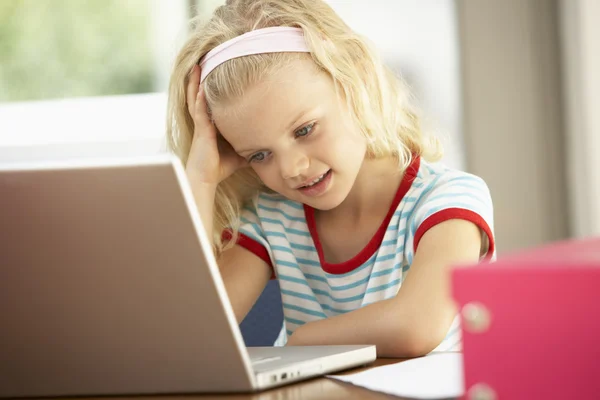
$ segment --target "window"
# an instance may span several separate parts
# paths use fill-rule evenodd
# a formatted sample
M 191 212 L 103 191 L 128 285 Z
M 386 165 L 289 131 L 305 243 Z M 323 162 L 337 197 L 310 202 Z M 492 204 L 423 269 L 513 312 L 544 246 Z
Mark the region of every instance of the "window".
M 150 39 L 152 17 L 148 0 L 89 0 L 84 2 L 76 0 L 3 0 L 0 4 L 0 51 L 2 58 L 0 65 L 0 101 L 20 101 L 87 96 L 113 95 L 150 92 L 155 90 L 155 70 Z
M 167 84 L 173 59 L 186 34 L 187 22 L 193 1 L 133 0 L 1 0 L 0 5 L 0 146 L 0 162 L 27 151 L 24 146 L 35 145 L 53 145 L 67 143 L 153 140 L 163 140 Z M 81 147 L 73 150 L 80 153 Z

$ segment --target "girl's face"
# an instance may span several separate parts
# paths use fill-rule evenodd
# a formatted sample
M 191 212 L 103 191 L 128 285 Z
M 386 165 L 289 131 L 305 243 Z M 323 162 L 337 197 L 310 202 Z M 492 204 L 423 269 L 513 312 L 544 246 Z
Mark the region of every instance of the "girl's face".
M 246 159 L 265 185 L 289 199 L 300 202 L 321 210 L 329 210 L 338 206 L 350 193 L 366 154 L 367 143 L 352 120 L 344 102 L 338 99 L 331 79 L 324 72 L 318 72 L 310 58 L 295 61 L 289 68 L 282 69 L 263 82 L 250 88 L 242 98 L 230 103 L 217 106 L 213 110 L 213 118 L 218 129 L 239 155 Z

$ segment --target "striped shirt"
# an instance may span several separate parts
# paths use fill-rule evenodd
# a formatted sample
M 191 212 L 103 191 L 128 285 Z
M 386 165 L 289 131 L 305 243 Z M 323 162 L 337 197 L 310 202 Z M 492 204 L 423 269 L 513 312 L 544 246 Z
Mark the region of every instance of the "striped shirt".
M 251 251 L 272 266 L 280 285 L 284 311 L 284 328 L 277 344 L 281 345 L 300 326 L 308 322 L 342 314 L 396 295 L 410 269 L 419 240 L 428 229 L 448 219 L 463 219 L 475 223 L 480 229 L 487 257 L 495 257 L 493 230 L 493 208 L 489 191 L 483 180 L 473 175 L 416 158 L 405 174 L 388 213 L 374 237 L 354 258 L 339 264 L 332 264 L 325 261 L 315 224 L 314 211 L 311 207 L 289 200 L 277 194 L 260 193 L 243 212 L 238 244 Z M 434 351 L 461 350 L 459 319 L 457 315 L 444 339 Z

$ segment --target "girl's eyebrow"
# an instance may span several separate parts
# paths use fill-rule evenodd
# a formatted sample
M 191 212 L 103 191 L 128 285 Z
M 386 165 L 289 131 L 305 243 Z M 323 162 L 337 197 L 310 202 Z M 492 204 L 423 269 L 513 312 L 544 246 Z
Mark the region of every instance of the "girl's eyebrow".
M 236 150 L 237 153 L 241 155 L 241 154 L 250 153 L 254 153 L 256 150 L 252 148 L 250 148 L 248 149 Z
M 307 109 L 305 109 L 300 112 L 295 119 L 293 119 L 287 128 L 287 131 L 290 131 L 296 128 L 296 126 L 300 121 L 303 118 L 314 110 L 314 108 Z
M 251 147 L 249 148 L 238 150 L 234 148 L 234 151 L 240 155 L 244 154 L 249 153 L 249 154 L 254 153 L 258 151 L 265 150 L 264 148 L 259 148 Z

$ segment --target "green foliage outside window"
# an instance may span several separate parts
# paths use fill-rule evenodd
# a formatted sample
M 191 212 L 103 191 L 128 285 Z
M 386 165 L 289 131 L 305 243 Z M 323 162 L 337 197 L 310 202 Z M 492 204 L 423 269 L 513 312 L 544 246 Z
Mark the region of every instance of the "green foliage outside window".
M 151 44 L 151 2 L 147 0 L 0 0 L 0 101 L 24 101 L 57 98 L 153 92 L 154 71 Z

